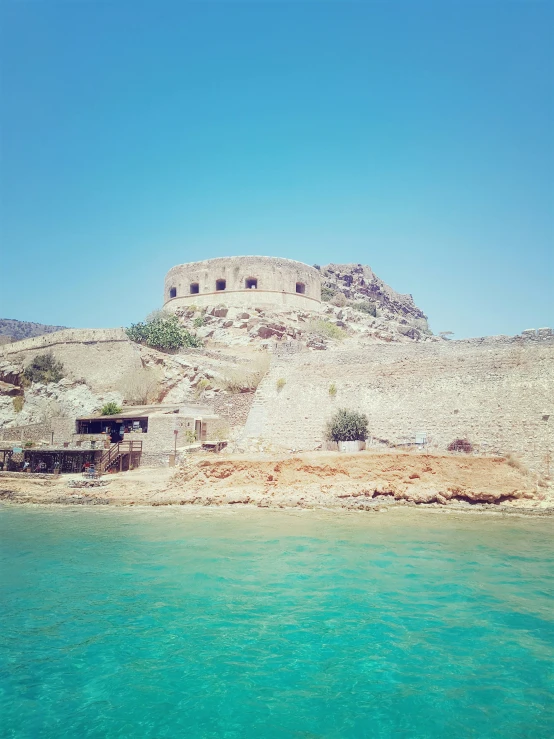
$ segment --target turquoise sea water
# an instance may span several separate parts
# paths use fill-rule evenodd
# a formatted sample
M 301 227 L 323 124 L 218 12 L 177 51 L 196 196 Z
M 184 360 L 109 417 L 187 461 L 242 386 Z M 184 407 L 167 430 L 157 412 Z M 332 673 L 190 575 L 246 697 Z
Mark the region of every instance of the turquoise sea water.
M 239 510 L 128 509 L 108 510 L 0 507 L 0 737 L 73 737 L 299 738 L 485 737 L 537 739 L 554 736 L 554 662 L 553 525 L 550 521 L 468 516 L 452 516 L 406 511 L 372 514 L 285 513 Z

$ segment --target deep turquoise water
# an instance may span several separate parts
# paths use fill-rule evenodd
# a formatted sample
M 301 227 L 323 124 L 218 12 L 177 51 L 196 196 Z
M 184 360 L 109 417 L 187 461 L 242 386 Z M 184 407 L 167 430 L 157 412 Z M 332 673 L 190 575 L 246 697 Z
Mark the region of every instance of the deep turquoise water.
M 0 507 L 0 660 L 0 737 L 125 737 L 328 738 L 457 737 L 540 738 L 554 736 L 553 669 L 554 660 L 553 527 L 549 521 L 466 516 L 455 517 L 406 511 L 373 514 L 278 513 L 265 511 L 127 510 Z

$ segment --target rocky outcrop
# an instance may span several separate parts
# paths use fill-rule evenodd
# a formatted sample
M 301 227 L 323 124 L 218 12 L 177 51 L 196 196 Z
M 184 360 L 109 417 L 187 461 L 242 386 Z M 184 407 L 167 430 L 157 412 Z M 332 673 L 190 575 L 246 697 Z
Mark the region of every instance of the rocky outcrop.
M 356 304 L 338 306 L 328 302 L 322 311 L 316 314 L 302 310 L 289 309 L 280 311 L 258 308 L 249 313 L 237 308 L 215 307 L 208 312 L 197 307 L 177 310 L 176 313 L 185 327 L 195 333 L 209 345 L 242 346 L 255 346 L 265 345 L 273 349 L 282 342 L 299 341 L 304 348 L 325 349 L 328 345 L 349 337 L 381 343 L 436 340 L 427 332 L 425 320 L 413 317 L 410 324 L 403 315 L 390 313 L 374 316 L 358 308 Z
M 187 328 L 209 342 L 230 345 L 254 345 L 264 342 L 299 341 L 309 349 L 322 350 L 339 334 L 314 330 L 314 324 L 324 322 L 342 330 L 343 337 L 350 336 L 381 342 L 423 341 L 432 338 L 425 315 L 415 304 L 411 295 L 403 295 L 395 291 L 374 274 L 370 267 L 353 264 L 345 265 L 331 264 L 324 267 L 316 267 L 320 273 L 323 287 L 322 296 L 324 303 L 322 311 L 312 312 L 308 309 L 256 307 L 248 310 L 222 304 L 208 309 L 193 305 L 176 309 L 176 313 Z
M 422 331 L 428 331 L 427 317 L 420 308 L 415 305 L 412 295 L 398 293 L 389 286 L 374 273 L 370 267 L 359 264 L 331 264 L 320 268 L 323 287 L 327 289 L 326 298 L 330 297 L 329 292 L 334 294 L 341 293 L 351 302 L 366 302 L 375 305 L 382 316 L 393 320 L 403 320 L 414 325 Z
M 173 488 L 182 492 L 182 504 L 213 505 L 247 503 L 263 507 L 320 507 L 370 510 L 385 503 L 424 505 L 528 504 L 538 504 L 545 499 L 524 471 L 512 467 L 507 460 L 496 458 L 463 458 L 453 455 L 438 456 L 398 453 L 360 453 L 353 455 L 333 453 L 320 453 L 316 455 L 296 455 L 285 458 L 262 456 L 255 458 L 246 456 L 211 459 L 188 459 L 177 473 L 172 483 Z
M 407 506 L 440 511 L 490 511 L 536 515 L 552 515 L 554 511 L 554 495 L 550 486 L 541 488 L 526 474 L 511 467 L 507 460 L 496 458 L 461 458 L 454 455 L 414 455 L 399 453 L 378 454 L 363 452 L 353 455 L 330 453 L 291 456 L 263 455 L 218 456 L 211 454 L 189 455 L 180 468 L 139 469 L 103 479 L 102 491 L 74 490 L 75 481 L 81 477 L 28 475 L 17 473 L 3 473 L 0 500 L 15 503 L 93 504 L 166 506 L 179 505 L 240 507 L 245 505 L 271 509 L 288 508 L 365 511 L 378 513 Z
M 71 334 L 72 342 L 57 341 L 46 347 L 63 366 L 65 377 L 58 382 L 28 384 L 23 378 L 23 370 L 37 348 L 27 349 L 27 342 L 21 342 L 23 351 L 0 355 L 0 430 L 40 423 L 46 418 L 65 416 L 73 418 L 97 411 L 105 402 L 114 401 L 120 405 L 147 402 L 183 403 L 198 402 L 207 403 L 222 410 L 220 414 L 232 428 L 243 425 L 249 410 L 255 388 L 251 376 L 259 358 L 268 359 L 267 352 L 261 352 L 259 347 L 252 347 L 245 356 L 236 355 L 226 347 L 222 350 L 196 349 L 170 354 L 130 342 L 123 334 L 116 342 L 95 336 L 92 342 L 86 334 L 81 342 L 70 332 L 62 332 Z M 129 392 L 135 391 L 141 382 L 141 372 L 148 387 L 148 398 L 130 397 Z M 225 321 L 225 316 L 213 317 L 213 321 Z

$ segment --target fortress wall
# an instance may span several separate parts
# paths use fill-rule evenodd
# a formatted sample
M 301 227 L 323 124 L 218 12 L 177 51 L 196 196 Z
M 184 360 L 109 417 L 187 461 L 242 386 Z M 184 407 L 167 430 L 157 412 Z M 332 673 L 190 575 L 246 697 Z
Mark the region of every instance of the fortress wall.
M 321 312 L 326 305 L 317 300 L 301 295 L 282 292 L 275 292 L 259 290 L 246 290 L 233 292 L 227 290 L 223 292 L 209 293 L 175 298 L 167 301 L 164 307 L 167 310 L 174 312 L 178 309 L 186 309 L 193 305 L 199 308 L 215 306 L 219 304 L 223 304 L 228 307 L 249 310 L 260 308 L 278 311 L 299 310 Z
M 396 443 L 414 441 L 416 432 L 427 432 L 431 449 L 443 450 L 457 437 L 467 438 L 484 451 L 518 454 L 534 469 L 545 472 L 548 465 L 547 455 L 554 453 L 554 340 L 538 342 L 500 338 L 397 345 L 374 345 L 363 350 L 338 350 L 300 354 L 276 361 L 259 388 L 245 427 L 244 438 L 258 437 L 283 448 L 314 449 L 322 440 L 325 423 L 340 406 L 367 413 L 371 435 Z M 338 392 L 334 399 L 329 394 L 330 383 L 335 383 Z M 287 382 L 279 393 L 276 385 L 280 377 Z
M 38 354 L 51 351 L 57 361 L 61 361 L 69 376 L 74 379 L 83 379 L 93 391 L 101 393 L 116 389 L 124 376 L 132 370 L 142 367 L 139 348 L 128 339 L 123 329 L 67 329 L 61 331 L 13 343 L 0 348 L 0 361 L 4 360 L 15 363 L 25 365 Z
M 247 256 L 239 257 L 218 258 L 174 266 L 166 275 L 164 293 L 164 303 L 173 309 L 178 300 L 180 306 L 189 304 L 202 305 L 214 305 L 232 300 L 235 306 L 242 306 L 241 297 L 246 301 L 250 300 L 251 293 L 255 293 L 258 301 L 262 292 L 265 304 L 281 307 L 284 293 L 291 297 L 291 305 L 312 304 L 311 311 L 321 300 L 321 280 L 319 271 L 314 268 L 297 261 L 270 257 Z M 257 279 L 257 287 L 252 289 L 247 288 L 247 280 Z M 220 279 L 225 281 L 225 290 L 217 290 L 217 283 Z M 297 283 L 302 284 L 304 293 L 297 292 Z M 197 285 L 198 293 L 191 293 L 191 285 Z M 172 289 L 177 294 L 172 298 Z
M 22 340 L 5 345 L 0 348 L 0 359 L 6 358 L 28 351 L 35 350 L 43 352 L 62 344 L 80 344 L 87 343 L 128 341 L 124 329 L 120 328 L 112 329 L 67 329 Z

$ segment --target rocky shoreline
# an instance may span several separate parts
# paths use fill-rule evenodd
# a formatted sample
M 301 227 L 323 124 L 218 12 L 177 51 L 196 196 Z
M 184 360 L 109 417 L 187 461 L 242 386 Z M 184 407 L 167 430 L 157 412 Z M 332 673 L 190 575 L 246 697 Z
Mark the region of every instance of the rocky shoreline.
M 366 453 L 348 455 L 322 452 L 290 456 L 250 455 L 203 455 L 189 459 L 176 469 L 142 468 L 127 473 L 108 475 L 97 481 L 85 481 L 78 475 L 57 476 L 0 473 L 0 501 L 9 504 L 104 506 L 179 506 L 227 508 L 298 509 L 379 512 L 405 507 L 435 511 L 540 516 L 554 515 L 554 499 L 549 482 L 539 485 L 532 475 L 505 459 L 494 457 L 464 457 L 457 455 L 386 454 Z

